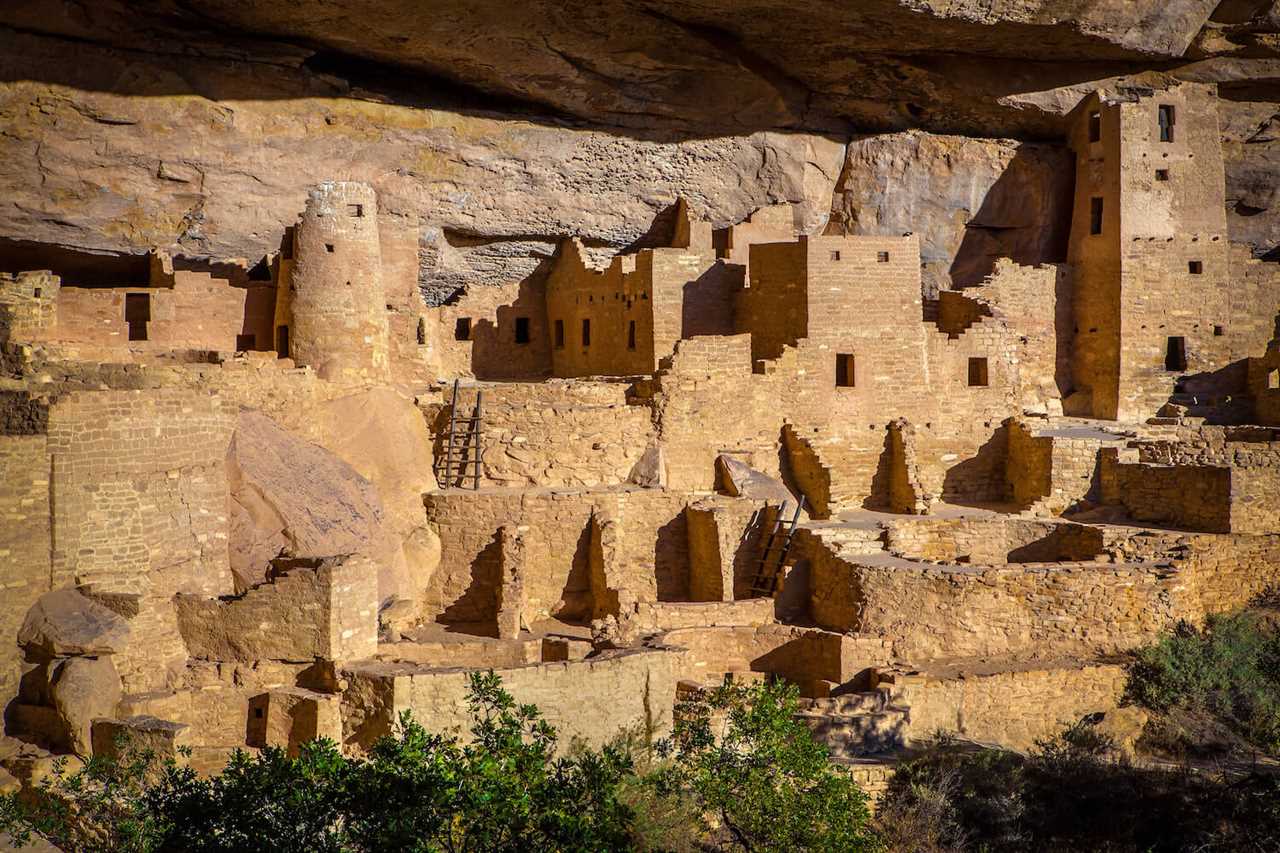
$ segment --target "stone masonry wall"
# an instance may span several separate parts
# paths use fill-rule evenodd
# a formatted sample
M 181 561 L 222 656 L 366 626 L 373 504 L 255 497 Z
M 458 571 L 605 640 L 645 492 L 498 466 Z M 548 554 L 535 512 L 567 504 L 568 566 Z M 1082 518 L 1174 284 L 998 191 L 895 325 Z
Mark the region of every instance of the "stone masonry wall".
M 377 651 L 377 566 L 366 556 L 327 558 L 314 567 L 298 565 L 237 597 L 221 599 L 179 594 L 176 599 L 179 629 L 191 657 L 205 660 L 248 662 L 262 660 L 301 662 L 317 659 L 346 660 L 370 657 Z
M 669 729 L 675 699 L 677 654 L 663 650 L 628 650 L 587 660 L 547 663 L 497 670 L 504 686 L 518 702 L 537 704 L 545 720 L 558 730 L 561 749 L 568 749 L 575 737 L 597 747 L 629 729 L 659 737 Z M 408 710 L 437 731 L 456 730 L 465 737 L 472 723 L 465 704 L 469 673 L 456 669 L 435 670 L 403 665 L 378 664 L 343 670 L 342 675 L 351 684 L 343 695 L 344 734 L 347 745 L 367 748 L 380 735 L 389 734 L 401 711 Z
M 140 595 L 140 613 L 133 621 L 132 645 L 115 660 L 128 689 L 151 689 L 165 681 L 165 664 L 179 664 L 186 656 L 178 633 L 171 598 L 178 590 L 215 596 L 232 590 L 228 553 L 227 487 L 224 460 L 234 418 L 218 398 L 198 391 L 158 389 L 146 391 L 73 392 L 59 399 L 49 411 L 48 447 L 52 462 L 52 585 L 87 584 L 96 591 Z
M 41 595 L 50 590 L 50 470 L 46 436 L 42 435 L 2 435 L 0 439 L 0 636 L 7 640 L 0 644 L 0 696 L 6 699 L 16 694 L 22 654 L 14 641 L 30 606 Z

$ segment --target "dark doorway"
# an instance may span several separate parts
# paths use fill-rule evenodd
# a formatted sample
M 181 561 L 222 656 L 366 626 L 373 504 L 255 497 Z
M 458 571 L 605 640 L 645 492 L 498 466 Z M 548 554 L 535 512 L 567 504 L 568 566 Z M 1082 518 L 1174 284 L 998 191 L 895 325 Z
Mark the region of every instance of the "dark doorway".
M 529 317 L 517 317 L 515 321 L 514 336 L 516 344 L 527 344 L 531 341 Z
M 290 354 L 289 349 L 289 327 L 286 325 L 279 325 L 276 330 L 276 350 L 279 358 L 288 358 Z
M 128 325 L 128 341 L 144 341 L 148 340 L 147 331 L 147 326 L 150 319 L 150 294 L 128 293 L 125 297 L 125 320 Z
M 850 388 L 855 387 L 856 377 L 854 356 L 851 354 L 836 354 L 836 387 L 843 387 Z
M 1173 372 L 1186 372 L 1187 364 L 1185 344 L 1185 338 L 1180 336 L 1172 336 L 1167 339 L 1165 362 L 1165 370 Z

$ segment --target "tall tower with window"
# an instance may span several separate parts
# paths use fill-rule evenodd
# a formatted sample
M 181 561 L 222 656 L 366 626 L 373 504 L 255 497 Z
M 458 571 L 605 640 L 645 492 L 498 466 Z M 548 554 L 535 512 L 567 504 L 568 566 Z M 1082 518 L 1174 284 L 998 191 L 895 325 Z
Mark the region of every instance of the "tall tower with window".
M 1076 157 L 1075 201 L 1069 255 L 1073 270 L 1073 380 L 1075 392 L 1067 401 L 1068 413 L 1112 419 L 1142 420 L 1227 363 L 1229 350 L 1223 338 L 1230 327 L 1224 174 L 1215 86 L 1184 83 L 1162 88 L 1123 84 L 1088 96 L 1072 115 L 1069 140 Z
M 367 184 L 352 182 L 325 182 L 309 190 L 306 208 L 295 230 L 287 299 L 277 302 L 277 340 L 284 336 L 289 354 L 298 364 L 312 367 L 322 378 L 358 385 L 386 381 L 388 374 L 388 332 L 375 190 Z

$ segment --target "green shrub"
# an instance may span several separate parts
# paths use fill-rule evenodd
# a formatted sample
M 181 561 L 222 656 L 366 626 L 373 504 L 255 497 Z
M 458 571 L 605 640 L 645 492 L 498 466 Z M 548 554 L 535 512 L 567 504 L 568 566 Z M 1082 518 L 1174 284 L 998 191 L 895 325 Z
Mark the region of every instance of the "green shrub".
M 1139 650 L 1130 671 L 1128 693 L 1133 699 L 1156 711 L 1204 711 L 1223 721 L 1254 745 L 1272 754 L 1280 754 L 1280 636 L 1256 614 L 1248 611 L 1234 615 L 1211 617 L 1201 631 L 1183 622 L 1170 634 L 1153 645 Z
M 935 746 L 897 770 L 876 817 L 891 851 L 937 853 L 968 850 L 1007 853 L 1026 851 L 1111 851 L 1115 853 L 1224 853 L 1241 850 L 1280 851 L 1280 782 L 1271 774 L 1254 773 L 1228 777 L 1186 771 L 1137 767 L 1120 757 L 1106 740 L 1082 724 L 1042 743 L 1028 756 L 1000 750 L 965 748 L 947 742 Z
M 794 687 L 781 682 L 747 687 L 727 685 L 679 706 L 673 737 L 661 745 L 661 752 L 670 757 L 669 766 L 653 775 L 653 784 L 666 796 L 686 797 L 696 804 L 708 837 L 722 848 L 751 850 L 826 851 L 865 851 L 879 848 L 878 840 L 871 829 L 866 797 L 846 770 L 831 763 L 828 752 L 796 718 L 798 692 Z

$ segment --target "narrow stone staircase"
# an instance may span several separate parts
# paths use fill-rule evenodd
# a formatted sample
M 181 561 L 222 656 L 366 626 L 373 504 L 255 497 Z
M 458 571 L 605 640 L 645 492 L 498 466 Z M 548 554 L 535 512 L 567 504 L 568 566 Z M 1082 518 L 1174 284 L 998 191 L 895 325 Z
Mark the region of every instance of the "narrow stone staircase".
M 882 686 L 872 690 L 802 701 L 803 709 L 797 718 L 811 729 L 816 738 L 827 746 L 834 760 L 846 761 L 901 749 L 905 746 L 910 713 L 908 708 L 893 704 L 890 687 Z

